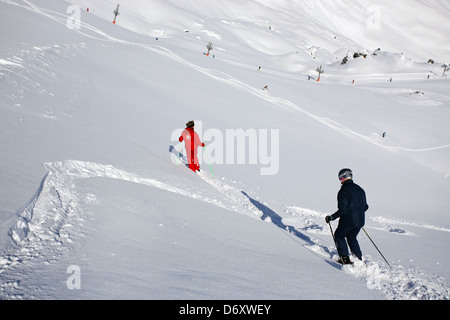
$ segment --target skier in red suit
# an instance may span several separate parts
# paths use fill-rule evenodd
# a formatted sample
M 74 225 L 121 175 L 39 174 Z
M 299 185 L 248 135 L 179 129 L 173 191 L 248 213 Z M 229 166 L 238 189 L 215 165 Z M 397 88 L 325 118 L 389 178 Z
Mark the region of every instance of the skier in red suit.
M 179 138 L 179 142 L 185 141 L 185 146 L 187 154 L 188 160 L 189 168 L 195 172 L 200 170 L 199 162 L 197 156 L 197 147 L 200 146 L 204 148 L 205 144 L 201 142 L 199 136 L 194 130 L 194 121 L 189 121 L 186 125 L 186 129 L 184 130 Z

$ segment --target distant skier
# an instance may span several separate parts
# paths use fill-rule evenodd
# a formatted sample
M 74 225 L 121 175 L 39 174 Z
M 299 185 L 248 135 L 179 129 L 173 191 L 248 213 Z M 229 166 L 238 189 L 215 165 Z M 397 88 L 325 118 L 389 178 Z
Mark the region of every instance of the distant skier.
M 357 240 L 357 236 L 365 222 L 365 213 L 369 207 L 366 201 L 366 196 L 364 190 L 352 181 L 353 175 L 351 170 L 346 168 L 339 171 L 338 177 L 341 182 L 341 189 L 339 190 L 337 198 L 338 202 L 338 210 L 332 215 L 326 216 L 325 221 L 328 223 L 333 220 L 340 218 L 338 227 L 334 234 L 338 252 L 342 260 L 340 258 L 339 262 L 343 264 L 350 264 L 352 263 L 349 257 L 349 252 L 346 241 L 347 241 L 351 251 L 358 259 L 362 260 L 362 253 Z
M 197 147 L 200 146 L 204 147 L 206 145 L 201 142 L 199 136 L 194 130 L 195 125 L 194 121 L 189 121 L 186 125 L 186 129 L 182 133 L 179 139 L 180 142 L 185 141 L 185 146 L 187 154 L 189 168 L 195 172 L 200 170 L 199 162 L 197 156 Z

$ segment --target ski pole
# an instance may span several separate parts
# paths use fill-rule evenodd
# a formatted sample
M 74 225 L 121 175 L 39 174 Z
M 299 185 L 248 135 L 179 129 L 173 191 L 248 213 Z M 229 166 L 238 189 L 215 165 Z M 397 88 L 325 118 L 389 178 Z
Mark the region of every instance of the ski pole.
M 344 263 L 344 262 L 343 258 L 339 252 L 337 245 L 337 242 L 336 242 L 333 230 L 331 226 L 331 224 L 332 223 L 328 222 L 330 229 L 335 245 L 337 252 L 342 262 L 343 265 Z
M 362 229 L 372 243 L 380 254 L 391 269 L 393 268 L 391 266 L 381 252 L 375 244 L 368 234 L 363 227 Z
M 203 154 L 205 157 L 207 161 L 207 163 L 209 167 L 213 178 L 214 178 L 213 170 L 212 169 L 211 164 L 210 164 L 208 159 L 205 153 L 205 147 L 203 147 Z

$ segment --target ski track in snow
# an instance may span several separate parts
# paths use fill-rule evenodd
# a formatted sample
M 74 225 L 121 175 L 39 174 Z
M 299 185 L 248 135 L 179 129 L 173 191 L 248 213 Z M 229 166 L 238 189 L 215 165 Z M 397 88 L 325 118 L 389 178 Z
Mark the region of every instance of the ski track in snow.
M 0 256 L 0 274 L 21 265 L 36 264 L 38 260 L 43 263 L 50 263 L 66 252 L 72 243 L 77 241 L 78 237 L 82 237 L 91 214 L 90 212 L 84 212 L 80 205 L 80 200 L 76 183 L 83 179 L 96 178 L 107 178 L 130 182 L 157 188 L 235 211 L 235 209 L 219 201 L 188 190 L 181 189 L 154 179 L 141 177 L 109 165 L 103 165 L 90 162 L 74 161 L 63 161 L 65 162 L 43 163 L 44 167 L 49 171 L 42 181 L 36 194 L 23 211 L 19 212 L 17 222 L 10 228 L 9 235 L 11 239 L 11 249 Z M 8 290 L 20 291 L 20 279 L 0 283 L 0 297 L 13 298 L 18 298 L 21 294 L 9 294 Z
M 28 298 L 29 293 L 20 284 L 20 279 L 11 278 L 20 276 L 14 273 L 14 267 L 51 263 L 68 251 L 73 243 L 83 236 L 92 213 L 83 210 L 77 189 L 77 183 L 84 179 L 97 178 L 104 178 L 120 180 L 156 188 L 215 205 L 270 223 L 284 232 L 303 247 L 333 266 L 340 267 L 329 259 L 336 259 L 337 255 L 333 242 L 321 240 L 330 236 L 323 219 L 324 213 L 295 206 L 285 206 L 283 218 L 265 204 L 253 198 L 239 188 L 229 185 L 223 181 L 212 177 L 204 171 L 199 174 L 200 178 L 224 195 L 230 204 L 216 200 L 195 191 L 184 190 L 172 185 L 150 178 L 140 176 L 112 166 L 88 162 L 70 160 L 62 162 L 46 163 L 44 165 L 49 171 L 43 180 L 36 194 L 23 211 L 19 213 L 17 222 L 11 227 L 9 234 L 11 238 L 12 250 L 0 256 L 0 275 L 12 271 L 0 285 L 0 297 L 11 299 Z M 412 267 L 406 268 L 394 264 L 391 270 L 384 262 L 365 255 L 364 263 L 357 261 L 354 266 L 344 266 L 341 270 L 363 280 L 369 289 L 376 289 L 382 291 L 388 299 L 450 299 L 450 288 L 445 279 L 438 276 L 426 274 L 418 268 Z M 375 221 L 393 224 L 399 223 L 378 216 Z M 440 232 L 450 230 L 440 228 L 430 228 Z M 419 226 L 413 223 L 400 222 L 404 225 Z
M 410 267 L 406 268 L 399 264 L 393 264 L 391 261 L 392 270 L 381 258 L 377 259 L 369 255 L 363 255 L 363 262 L 353 258 L 354 262 L 354 266 L 346 266 L 342 267 L 343 271 L 363 280 L 369 289 L 377 289 L 384 293 L 387 299 L 398 300 L 446 300 L 450 299 L 450 286 L 447 280 L 439 276 L 428 274 L 416 267 Z M 323 221 L 326 214 L 309 209 L 293 206 L 287 206 L 285 212 L 293 217 L 287 219 L 298 229 L 308 233 L 331 237 L 330 231 Z M 370 219 L 381 224 L 384 226 L 381 230 L 394 233 L 400 236 L 415 236 L 415 234 L 407 230 L 401 229 L 393 225 L 405 225 L 443 232 L 450 232 L 449 229 L 434 226 L 417 224 L 419 223 L 394 220 L 382 217 L 375 217 Z M 318 244 L 315 246 L 310 246 L 312 250 L 326 257 L 329 252 L 329 258 L 336 260 L 338 256 L 333 243 L 327 244 L 317 240 Z
M 436 230 L 446 232 L 450 232 L 450 229 L 443 227 L 436 226 L 432 225 L 428 225 L 428 224 L 424 225 L 412 222 L 395 220 L 396 219 L 392 219 L 381 217 L 371 217 L 371 221 L 372 220 L 381 224 L 386 224 L 384 225 L 389 226 L 392 224 L 400 225 L 404 225 L 423 228 L 431 230 Z M 399 232 L 402 233 L 404 232 Z
M 224 195 L 229 202 L 225 203 L 200 194 L 179 188 L 154 179 L 142 177 L 111 166 L 88 162 L 67 160 L 63 162 L 44 163 L 49 172 L 44 178 L 36 194 L 24 210 L 20 212 L 17 221 L 10 231 L 12 250 L 0 255 L 0 275 L 19 266 L 37 262 L 50 263 L 58 259 L 82 233 L 91 213 L 83 212 L 77 190 L 77 181 L 96 177 L 122 180 L 157 188 L 208 203 L 266 221 L 280 228 L 294 239 L 303 241 L 302 246 L 326 260 L 333 259 L 337 256 L 333 243 L 319 239 L 318 235 L 329 235 L 323 220 L 324 214 L 313 210 L 297 207 L 285 207 L 284 213 L 289 218 L 283 218 L 264 204 L 252 198 L 240 189 L 213 178 L 203 172 L 199 174 L 202 179 Z M 364 256 L 365 264 L 356 262 L 354 266 L 344 266 L 341 270 L 364 280 L 369 289 L 376 289 L 382 291 L 388 299 L 450 299 L 450 288 L 445 279 L 437 276 L 426 274 L 416 267 L 405 268 L 394 264 L 391 270 L 385 263 L 369 256 Z M 450 145 L 419 149 L 385 146 L 330 119 L 319 117 L 286 99 L 269 95 L 264 91 L 252 87 L 225 73 L 204 68 L 187 61 L 169 50 L 160 46 L 136 43 L 115 38 L 88 24 L 81 22 L 82 29 L 75 30 L 86 36 L 97 40 L 137 46 L 168 57 L 216 80 L 236 86 L 277 106 L 294 109 L 344 134 L 353 135 L 387 149 L 417 152 L 449 147 Z M 394 221 L 378 216 L 374 221 L 385 225 L 387 231 L 414 237 L 413 233 L 391 226 L 395 225 L 417 226 L 438 231 L 450 232 L 450 230 L 434 226 L 421 226 L 412 222 Z M 46 9 L 41 9 L 29 1 L 23 0 L 24 5 L 8 0 L 0 0 L 5 3 L 19 6 L 45 16 L 59 23 L 66 25 L 67 15 Z M 20 279 L 12 279 L 8 278 L 0 283 L 0 297 L 9 298 L 19 298 L 28 294 L 21 288 Z M 0 63 L 5 67 L 20 67 L 17 63 L 13 64 L 8 60 L 1 59 Z M 90 34 L 80 30 L 87 29 Z
M 199 72 L 216 80 L 236 86 L 250 93 L 279 107 L 294 109 L 331 128 L 345 135 L 354 136 L 376 145 L 390 151 L 421 152 L 425 152 L 442 149 L 450 147 L 450 143 L 445 145 L 415 149 L 398 146 L 387 146 L 374 139 L 371 135 L 368 136 L 357 132 L 331 119 L 318 116 L 308 111 L 302 107 L 284 98 L 272 96 L 259 88 L 252 87 L 233 77 L 223 72 L 202 67 L 188 61 L 179 56 L 166 48 L 159 46 L 133 42 L 116 38 L 89 24 L 80 21 L 80 28 L 73 30 L 83 35 L 100 41 L 106 41 L 126 45 L 136 46 L 168 57 Z M 41 9 L 31 2 L 26 0 L 22 1 L 28 5 L 21 5 L 10 0 L 0 0 L 5 3 L 17 5 L 45 16 L 61 24 L 66 25 L 67 21 L 67 15 L 48 9 Z M 99 36 L 97 36 L 83 32 L 82 29 L 86 29 Z M 228 63 L 232 63 L 222 59 L 221 60 Z

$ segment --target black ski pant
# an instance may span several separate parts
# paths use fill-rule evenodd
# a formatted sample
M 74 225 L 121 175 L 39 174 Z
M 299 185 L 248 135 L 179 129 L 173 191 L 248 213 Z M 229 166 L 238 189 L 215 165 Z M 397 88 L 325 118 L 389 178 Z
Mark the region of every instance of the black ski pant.
M 339 225 L 335 233 L 335 238 L 337 246 L 338 251 L 341 256 L 350 256 L 348 248 L 349 245 L 351 251 L 357 258 L 361 259 L 362 255 L 359 244 L 357 240 L 357 236 L 361 229 L 360 227 L 347 226 Z M 348 247 L 347 245 L 348 242 Z

